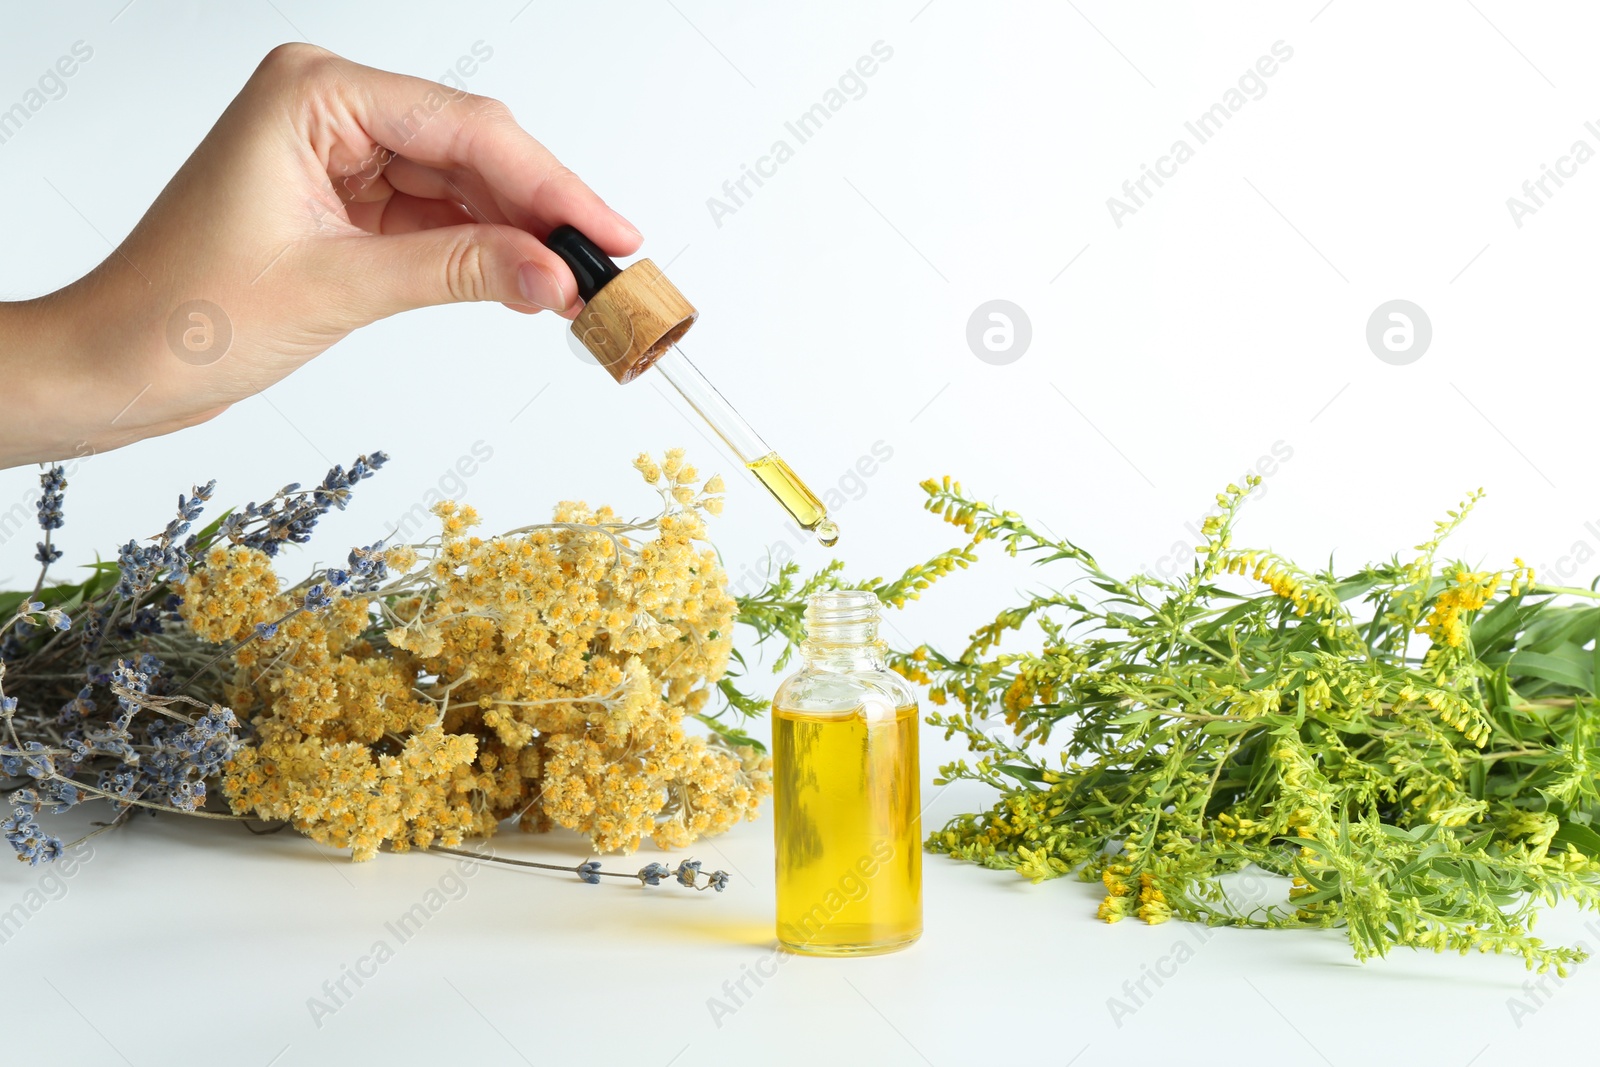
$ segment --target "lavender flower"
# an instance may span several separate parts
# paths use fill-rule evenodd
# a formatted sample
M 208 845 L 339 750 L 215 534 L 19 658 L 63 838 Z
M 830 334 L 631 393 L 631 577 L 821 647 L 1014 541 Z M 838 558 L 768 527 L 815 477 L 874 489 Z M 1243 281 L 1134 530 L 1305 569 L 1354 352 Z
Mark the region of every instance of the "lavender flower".
M 145 653 L 132 663 L 119 659 L 111 677 L 112 684 L 125 692 L 118 692 L 118 704 L 123 713 L 117 721 L 125 729 L 142 706 L 138 697 L 151 691 L 152 681 L 159 676 L 162 669 L 161 661 L 154 655 Z
M 117 627 L 117 635 L 126 641 L 145 634 L 159 634 L 163 632 L 162 612 L 153 605 L 145 604 L 136 609 L 131 618 L 120 621 Z
M 108 618 L 106 612 L 98 605 L 91 605 L 80 617 L 82 621 L 83 643 L 85 650 L 92 654 L 98 649 L 103 641 Z
M 14 807 L 11 817 L 0 823 L 7 840 L 17 852 L 19 858 L 33 865 L 54 860 L 62 853 L 64 846 L 60 839 L 45 832 L 36 819 L 36 809 L 26 806 Z
M 65 524 L 62 508 L 66 483 L 64 467 L 57 464 L 40 475 L 42 494 L 36 505 L 39 527 L 47 532 L 61 527 Z
M 40 784 L 38 792 L 43 801 L 52 805 L 51 810 L 53 814 L 60 814 L 69 810 L 85 798 L 74 782 L 59 778 L 45 781 Z
M 98 708 L 92 696 L 93 690 L 92 685 L 84 685 L 72 699 L 62 705 L 57 716 L 58 724 L 64 726 L 75 726 L 92 716 Z
M 317 521 L 332 508 L 342 509 L 348 504 L 354 484 L 369 477 L 387 462 L 388 456 L 381 451 L 357 457 L 348 470 L 337 465 L 330 470 L 319 485 L 305 492 L 299 483 L 290 483 L 263 504 L 252 502 L 244 508 L 231 514 L 224 521 L 220 532 L 231 541 L 260 550 L 274 557 L 284 543 L 304 543 L 309 540 Z
M 138 600 L 160 581 L 174 581 L 186 573 L 198 538 L 191 534 L 180 544 L 178 539 L 187 535 L 193 522 L 202 513 L 204 503 L 210 499 L 216 484 L 214 479 L 205 485 L 193 487 L 191 497 L 179 496 L 177 515 L 148 547 L 131 540 L 120 549 L 118 561 L 121 577 L 116 593 L 125 600 Z
M 380 540 L 368 546 L 352 548 L 347 558 L 350 586 L 347 591 L 352 594 L 360 594 L 374 592 L 388 576 L 384 551 L 384 542 Z M 329 571 L 330 576 L 337 572 Z

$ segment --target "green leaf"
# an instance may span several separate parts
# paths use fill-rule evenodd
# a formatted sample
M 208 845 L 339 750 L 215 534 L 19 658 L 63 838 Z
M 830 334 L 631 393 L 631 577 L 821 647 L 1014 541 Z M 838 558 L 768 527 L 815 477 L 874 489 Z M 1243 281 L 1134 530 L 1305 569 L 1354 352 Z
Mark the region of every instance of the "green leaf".
M 768 751 L 763 743 L 744 732 L 713 717 L 698 712 L 694 717 L 708 727 L 715 735 L 734 747 L 748 746 L 763 754 Z
M 770 701 L 751 696 L 739 690 L 731 678 L 725 677 L 718 681 L 717 686 L 732 709 L 747 717 L 758 716 L 765 713 L 771 706 Z
M 1591 858 L 1600 858 L 1600 833 L 1589 827 L 1572 822 L 1563 821 L 1560 827 L 1552 838 L 1552 845 L 1564 847 L 1570 845 L 1577 848 L 1579 852 Z
M 1554 653 L 1566 645 L 1585 645 L 1600 632 L 1600 608 L 1585 608 L 1568 606 L 1546 609 L 1528 623 L 1526 635 L 1519 643 L 1520 649 L 1540 653 Z
M 1504 638 L 1515 635 L 1521 628 L 1526 619 L 1537 612 L 1539 605 L 1535 605 L 1527 610 L 1522 610 L 1523 598 L 1519 596 L 1507 598 L 1498 602 L 1474 622 L 1470 632 L 1470 639 L 1473 647 L 1481 655 L 1490 651 Z
M 1262 726 L 1266 724 L 1264 720 L 1213 721 L 1205 723 L 1201 732 L 1208 735 L 1221 736 L 1228 736 L 1244 733 Z
M 1592 659 L 1580 650 L 1568 646 L 1546 654 L 1524 651 L 1519 651 L 1511 657 L 1507 669 L 1512 678 L 1520 675 L 1544 680 L 1590 694 L 1595 694 L 1595 677 Z
M 1336 583 L 1334 587 L 1335 596 L 1342 602 L 1361 596 L 1369 591 L 1380 583 L 1380 578 L 1374 574 L 1364 574 Z

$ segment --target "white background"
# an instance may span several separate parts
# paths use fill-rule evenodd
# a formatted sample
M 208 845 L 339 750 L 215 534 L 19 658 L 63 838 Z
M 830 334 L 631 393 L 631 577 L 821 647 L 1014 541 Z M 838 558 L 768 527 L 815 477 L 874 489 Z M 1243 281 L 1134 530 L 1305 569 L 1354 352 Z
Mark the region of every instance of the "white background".
M 815 1 L 787 6 L 692 0 L 615 3 L 347 4 L 112 1 L 8 7 L 0 35 L 0 110 L 81 39 L 94 56 L 0 151 L 0 297 L 31 297 L 80 276 L 127 232 L 271 45 L 306 38 L 366 64 L 437 78 L 480 41 L 494 50 L 468 88 L 495 97 L 647 234 L 646 249 L 703 312 L 687 346 L 704 371 L 816 488 L 846 491 L 839 551 L 856 577 L 891 573 L 956 540 L 919 508 L 918 480 L 945 473 L 1091 548 L 1113 569 L 1159 566 L 1220 489 L 1278 446 L 1292 451 L 1248 509 L 1241 539 L 1344 566 L 1410 549 L 1467 489 L 1490 491 L 1456 550 L 1497 566 L 1519 552 L 1547 574 L 1600 547 L 1600 506 L 1593 491 L 1592 238 L 1600 202 L 1600 161 L 1581 168 L 1519 228 L 1505 203 L 1600 119 L 1594 13 L 1577 4 L 1300 2 L 1205 5 Z M 1534 1006 L 1515 961 L 1415 956 L 1355 966 L 1338 935 L 1217 933 L 1132 1015 L 1114 1020 L 1107 1001 L 1195 932 L 1094 922 L 1095 888 L 1065 880 L 1043 885 L 927 857 L 927 937 L 901 955 L 854 962 L 791 960 L 732 1017 L 714 1021 L 706 1001 L 769 956 L 771 852 L 765 820 L 698 851 L 736 879 L 720 898 L 486 869 L 335 1016 L 315 1026 L 305 1004 L 450 869 L 443 860 L 408 855 L 354 867 L 286 834 L 254 840 L 226 827 L 157 819 L 98 841 L 95 857 L 4 946 L 6 1059 L 75 1063 L 545 1062 L 576 1054 L 627 1062 L 946 1063 L 1001 1057 L 1048 1064 L 1287 1057 L 1303 1063 L 1510 1063 L 1587 1047 L 1584 1008 L 1600 980 L 1587 969 L 1519 1020 L 1509 998 Z M 493 529 L 535 521 L 564 496 L 647 508 L 628 461 L 640 450 L 686 444 L 703 469 L 733 469 L 647 378 L 621 390 L 573 353 L 559 320 L 473 305 L 416 313 L 364 330 L 294 377 L 205 426 L 89 460 L 73 471 L 61 544 L 72 561 L 161 528 L 179 490 L 216 476 L 219 502 L 257 498 L 377 447 L 395 460 L 296 562 L 304 568 L 381 534 L 480 441 L 494 452 L 464 487 Z M 1041 574 L 995 559 L 940 586 L 893 623 L 904 641 L 955 641 Z M 1105 201 L 1156 159 L 1279 40 L 1294 51 L 1252 99 L 1120 228 Z M 880 40 L 894 53 L 827 125 L 719 227 L 706 205 Z M 755 483 L 736 478 L 716 536 L 734 575 L 796 545 Z M 1365 345 L 1367 316 L 1396 297 L 1426 309 L 1433 345 L 1409 366 L 1384 364 Z M 999 297 L 1031 317 L 1032 346 L 1009 366 L 980 362 L 965 341 L 969 315 Z M 574 839 L 496 841 L 503 853 L 564 859 L 582 854 Z M 987 797 L 927 786 L 929 827 Z M 31 534 L 0 547 L 5 582 L 31 581 Z M 41 872 L 0 868 L 0 908 L 22 898 Z M 34 471 L 0 473 L 0 504 L 25 499 Z M 863 483 L 848 473 L 881 440 L 893 457 Z M 1546 920 L 1550 938 L 1595 937 L 1565 911 Z M 957 751 L 928 734 L 926 772 Z

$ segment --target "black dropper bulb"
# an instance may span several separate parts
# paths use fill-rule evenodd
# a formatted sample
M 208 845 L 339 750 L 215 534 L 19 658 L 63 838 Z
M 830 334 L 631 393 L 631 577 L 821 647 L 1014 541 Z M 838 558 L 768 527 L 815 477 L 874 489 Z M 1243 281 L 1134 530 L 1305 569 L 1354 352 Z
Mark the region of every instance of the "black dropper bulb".
M 588 303 L 609 281 L 621 272 L 620 268 L 594 243 L 574 227 L 564 224 L 552 231 L 545 240 L 546 246 L 559 255 L 570 268 L 576 280 L 580 297 Z

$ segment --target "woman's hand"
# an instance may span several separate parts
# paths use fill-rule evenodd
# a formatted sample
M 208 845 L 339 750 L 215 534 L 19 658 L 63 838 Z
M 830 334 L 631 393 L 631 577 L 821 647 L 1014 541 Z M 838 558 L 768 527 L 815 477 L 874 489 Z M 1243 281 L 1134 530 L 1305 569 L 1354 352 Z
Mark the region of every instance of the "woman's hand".
M 411 308 L 460 301 L 497 301 L 529 314 L 547 308 L 571 318 L 581 306 L 571 272 L 539 239 L 557 226 L 571 223 L 614 256 L 636 251 L 641 235 L 515 122 L 502 104 L 426 81 L 365 67 L 308 44 L 274 48 L 122 245 L 86 278 L 39 300 L 0 306 L 0 359 L 9 418 L 0 421 L 0 465 L 55 459 L 111 448 L 202 422 L 275 383 L 360 326 Z

